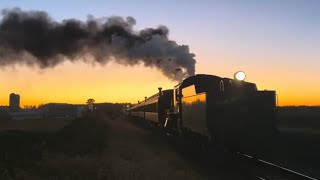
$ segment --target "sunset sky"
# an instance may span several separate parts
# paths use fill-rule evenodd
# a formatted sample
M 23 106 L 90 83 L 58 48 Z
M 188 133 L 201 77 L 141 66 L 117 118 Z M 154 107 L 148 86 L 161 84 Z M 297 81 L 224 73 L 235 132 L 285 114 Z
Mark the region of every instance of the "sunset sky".
M 239 70 L 245 71 L 247 75 L 247 81 L 256 83 L 259 89 L 267 89 L 276 90 L 279 98 L 279 105 L 320 105 L 320 0 L 195 0 L 177 1 L 167 0 L 155 1 L 139 0 L 135 1 L 125 0 L 104 1 L 96 0 L 53 1 L 33 0 L 0 0 L 0 9 L 7 8 L 19 7 L 23 10 L 39 10 L 46 11 L 56 21 L 73 18 L 85 20 L 89 14 L 96 17 L 121 16 L 133 16 L 137 22 L 135 29 L 139 30 L 149 27 L 155 28 L 162 24 L 170 29 L 169 38 L 181 45 L 188 45 L 191 52 L 195 54 L 197 74 L 211 74 L 232 78 L 234 73 Z M 21 105 L 35 105 L 52 102 L 85 103 L 88 98 L 93 98 L 98 102 L 129 102 L 134 103 L 146 96 L 156 93 L 159 86 L 165 89 L 173 88 L 177 83 L 168 79 L 156 69 L 144 67 L 143 64 L 136 66 L 125 66 L 112 62 L 103 66 L 81 62 L 72 63 L 67 61 L 53 68 L 45 69 L 33 68 L 23 65 L 0 67 L 0 105 L 7 105 L 9 100 L 9 94 L 13 92 L 21 95 Z

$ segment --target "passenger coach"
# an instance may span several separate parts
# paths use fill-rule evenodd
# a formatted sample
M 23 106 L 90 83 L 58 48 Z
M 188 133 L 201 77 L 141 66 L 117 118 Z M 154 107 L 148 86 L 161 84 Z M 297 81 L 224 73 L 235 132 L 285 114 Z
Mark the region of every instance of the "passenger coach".
M 164 126 L 164 123 L 166 118 L 170 111 L 172 111 L 173 103 L 173 90 L 163 90 L 159 87 L 159 92 L 149 97 L 145 97 L 145 100 L 140 102 L 137 104 L 133 106 L 128 109 L 129 114 L 133 116 L 142 118 L 149 122 L 150 123 L 157 124 L 160 126 Z

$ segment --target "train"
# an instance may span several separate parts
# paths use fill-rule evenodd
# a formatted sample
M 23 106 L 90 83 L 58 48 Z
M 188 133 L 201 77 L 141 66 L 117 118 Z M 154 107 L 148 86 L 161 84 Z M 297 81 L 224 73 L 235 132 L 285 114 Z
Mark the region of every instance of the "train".
M 203 74 L 199 74 L 186 78 L 180 83 L 173 87 L 173 89 L 163 90 L 159 88 L 157 93 L 127 108 L 126 111 L 127 115 L 140 118 L 151 124 L 156 125 L 164 131 L 173 135 L 181 135 L 189 137 L 197 137 L 200 141 L 213 146 L 245 152 L 252 152 L 262 142 L 276 131 L 277 98 L 276 91 L 272 90 L 258 90 L 256 84 L 245 81 L 245 73 L 242 71 L 235 73 L 234 78 L 226 78 L 213 75 Z

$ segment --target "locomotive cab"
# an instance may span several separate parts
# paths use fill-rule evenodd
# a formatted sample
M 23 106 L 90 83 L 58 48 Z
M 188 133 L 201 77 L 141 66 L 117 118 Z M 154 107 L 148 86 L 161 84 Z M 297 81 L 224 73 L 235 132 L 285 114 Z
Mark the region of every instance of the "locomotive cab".
M 237 80 L 210 75 L 199 74 L 188 78 L 174 88 L 174 110 L 171 119 L 172 126 L 183 132 L 190 132 L 208 139 L 221 146 L 226 146 L 230 149 L 235 149 L 245 151 L 252 148 L 260 139 L 255 139 L 252 137 L 260 137 L 265 136 L 269 133 L 274 131 L 275 127 L 275 110 L 276 106 L 275 91 L 258 91 L 256 85 L 242 80 Z

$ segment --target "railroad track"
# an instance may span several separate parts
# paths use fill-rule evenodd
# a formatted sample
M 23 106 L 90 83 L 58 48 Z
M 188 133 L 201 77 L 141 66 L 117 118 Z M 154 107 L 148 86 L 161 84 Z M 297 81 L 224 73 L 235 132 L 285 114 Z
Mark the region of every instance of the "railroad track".
M 250 165 L 252 162 L 252 166 L 250 166 L 250 172 L 254 177 L 255 179 L 264 180 L 319 180 L 315 178 L 296 171 L 284 167 L 267 161 L 262 159 L 256 158 L 250 155 L 238 152 L 237 151 L 237 155 L 241 157 L 245 160 L 250 161 Z
M 234 152 L 230 154 L 229 150 L 228 156 L 238 157 L 239 160 L 239 156 L 241 161 L 240 166 L 243 165 L 249 168 L 250 169 L 246 169 L 250 172 L 249 173 L 245 172 L 247 174 L 251 174 L 249 175 L 249 179 L 262 180 L 320 180 L 320 179 L 315 178 L 310 176 L 282 166 L 267 161 L 244 153 L 238 152 Z M 174 136 L 168 132 L 165 133 L 166 137 L 176 137 Z M 148 123 L 149 126 L 159 128 L 149 123 Z M 176 139 L 175 143 L 181 139 L 178 140 Z M 228 163 L 232 163 L 234 162 L 230 162 Z

